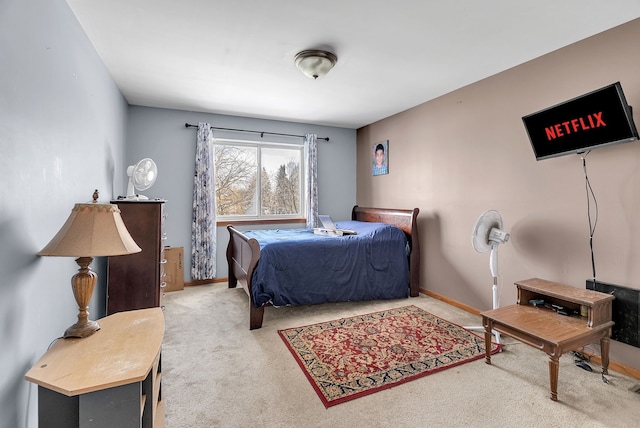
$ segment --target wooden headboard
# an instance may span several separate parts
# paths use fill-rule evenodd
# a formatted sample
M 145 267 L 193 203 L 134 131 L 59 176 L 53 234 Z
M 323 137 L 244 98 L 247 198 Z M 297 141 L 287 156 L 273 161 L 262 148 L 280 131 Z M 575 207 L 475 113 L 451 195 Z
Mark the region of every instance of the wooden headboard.
M 415 298 L 419 295 L 420 247 L 417 220 L 419 208 L 409 210 L 366 207 L 360 207 L 356 205 L 352 210 L 352 220 L 368 222 L 379 222 L 393 225 L 404 231 L 407 237 L 411 251 L 409 257 L 410 279 L 410 295 Z

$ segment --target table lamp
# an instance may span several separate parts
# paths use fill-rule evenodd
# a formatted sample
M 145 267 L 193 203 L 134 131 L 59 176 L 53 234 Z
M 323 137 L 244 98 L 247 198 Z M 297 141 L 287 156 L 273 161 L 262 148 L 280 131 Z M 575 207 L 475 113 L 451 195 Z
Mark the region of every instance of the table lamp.
M 74 296 L 79 308 L 78 321 L 65 331 L 64 338 L 74 337 L 83 338 L 94 334 L 100 327 L 98 323 L 88 319 L 88 307 L 97 279 L 97 274 L 90 269 L 90 264 L 95 256 L 113 256 L 130 254 L 140 252 L 141 248 L 137 245 L 124 225 L 118 206 L 113 204 L 97 204 L 98 190 L 93 193 L 93 203 L 77 203 L 63 226 L 50 242 L 37 254 L 41 256 L 52 256 L 77 257 L 76 262 L 80 267 L 77 273 L 70 279 Z

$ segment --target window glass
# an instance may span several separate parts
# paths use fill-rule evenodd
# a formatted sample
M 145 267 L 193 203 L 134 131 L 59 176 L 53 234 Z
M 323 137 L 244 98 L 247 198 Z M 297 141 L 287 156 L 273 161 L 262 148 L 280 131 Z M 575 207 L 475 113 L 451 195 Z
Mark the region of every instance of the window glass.
M 264 143 L 241 142 L 228 140 L 215 140 L 216 210 L 217 216 L 227 219 L 238 218 L 280 218 L 301 217 L 303 211 L 301 194 L 303 174 L 301 170 L 303 151 L 302 145 L 283 145 Z

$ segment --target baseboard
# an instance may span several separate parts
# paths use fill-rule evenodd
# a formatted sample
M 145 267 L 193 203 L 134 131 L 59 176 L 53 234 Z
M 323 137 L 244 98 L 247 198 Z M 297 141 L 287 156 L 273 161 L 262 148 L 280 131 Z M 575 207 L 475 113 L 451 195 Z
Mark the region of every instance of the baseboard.
M 609 365 L 609 369 L 618 373 L 620 373 L 638 380 L 640 380 L 640 370 L 636 369 L 614 361 L 610 361 Z M 598 355 L 591 355 L 580 350 L 577 350 L 584 354 L 589 355 L 590 361 L 595 365 L 601 365 L 601 357 Z
M 428 296 L 433 298 L 444 302 L 450 305 L 466 311 L 475 315 L 480 315 L 481 311 L 477 309 L 462 303 L 455 300 L 439 294 L 432 291 L 420 288 L 420 292 Z
M 480 310 L 467 305 L 445 296 L 439 294 L 432 291 L 420 288 L 420 292 L 430 297 L 441 301 L 475 315 L 480 315 Z M 623 374 L 632 378 L 640 380 L 640 370 L 614 361 L 610 361 L 609 368 L 612 371 Z M 591 362 L 597 365 L 602 363 L 600 355 L 590 355 Z

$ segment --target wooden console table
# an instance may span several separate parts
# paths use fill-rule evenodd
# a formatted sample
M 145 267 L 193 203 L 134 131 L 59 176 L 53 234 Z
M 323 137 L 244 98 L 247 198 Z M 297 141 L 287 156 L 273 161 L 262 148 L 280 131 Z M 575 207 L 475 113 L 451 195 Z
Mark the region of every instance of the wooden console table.
M 549 355 L 549 368 L 551 399 L 557 401 L 559 359 L 562 354 L 599 340 L 601 345 L 602 373 L 607 375 L 609 360 L 609 346 L 612 323 L 612 302 L 615 296 L 590 290 L 586 290 L 541 279 L 534 278 L 515 282 L 518 289 L 517 304 L 501 308 L 481 312 L 485 333 L 486 363 L 491 364 L 491 348 L 492 330 L 505 334 L 543 351 Z M 529 301 L 535 299 L 541 299 L 550 304 L 564 307 L 571 315 L 561 315 L 552 310 L 531 305 Z M 587 308 L 587 316 L 580 316 L 581 305 Z
M 39 427 L 163 427 L 164 412 L 161 394 L 161 367 L 160 354 L 164 331 L 164 316 L 160 307 L 116 313 L 99 320 L 100 330 L 86 338 L 58 339 L 44 355 L 26 374 L 25 378 L 38 385 L 38 411 Z

